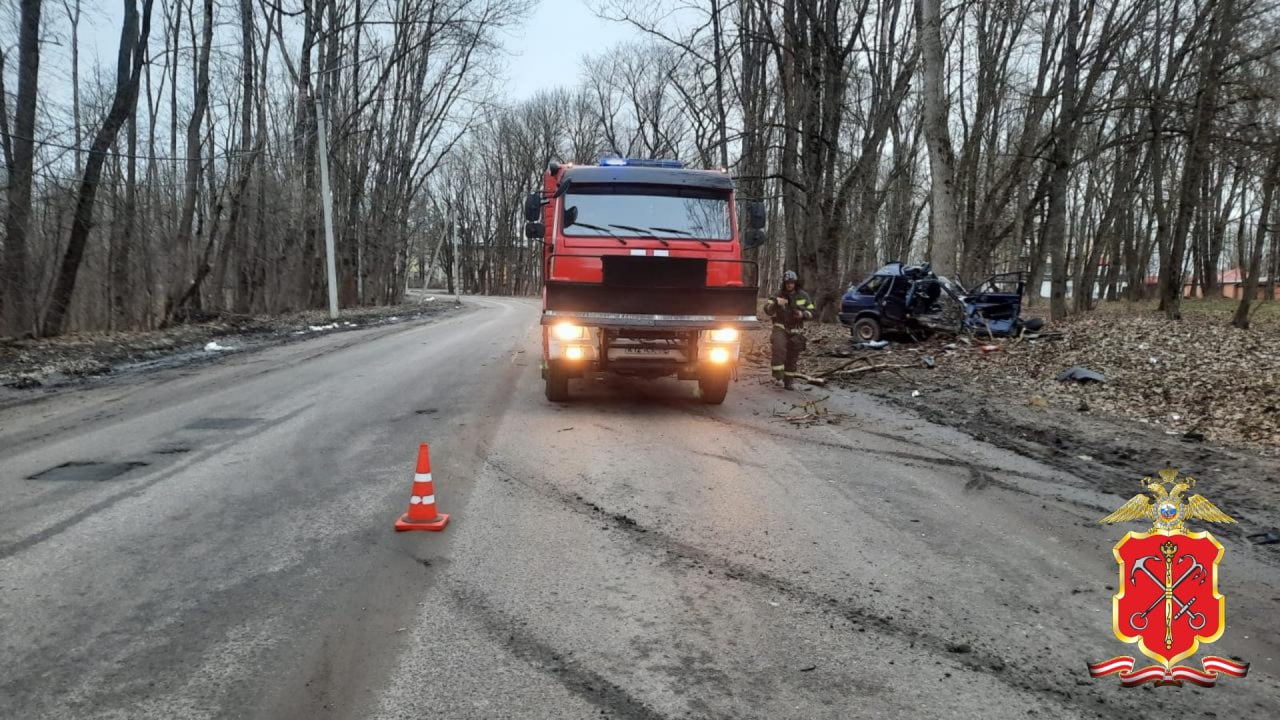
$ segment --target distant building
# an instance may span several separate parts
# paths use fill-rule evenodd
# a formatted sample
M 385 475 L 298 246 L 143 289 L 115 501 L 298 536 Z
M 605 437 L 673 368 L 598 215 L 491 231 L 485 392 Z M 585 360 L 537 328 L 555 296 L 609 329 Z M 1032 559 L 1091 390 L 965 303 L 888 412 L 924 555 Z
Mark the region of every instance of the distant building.
M 1238 300 L 1243 296 L 1244 272 L 1236 267 L 1220 273 L 1214 297 Z M 1193 297 L 1203 297 L 1204 291 L 1202 287 L 1193 287 L 1189 275 L 1184 282 L 1183 296 L 1188 298 Z M 1155 296 L 1158 291 L 1159 283 L 1158 276 L 1147 276 L 1145 284 L 1148 297 Z M 1259 279 L 1255 300 L 1267 300 L 1268 284 L 1268 278 L 1264 276 Z M 1280 287 L 1271 287 L 1271 299 L 1280 299 Z
M 1242 298 L 1245 279 L 1245 272 L 1238 268 L 1223 271 L 1219 277 L 1219 290 L 1222 297 L 1238 300 Z M 1268 278 L 1264 275 L 1258 281 L 1255 300 L 1267 300 L 1268 286 Z M 1270 286 L 1271 299 L 1280 299 L 1280 287 L 1274 285 Z M 1203 294 L 1198 289 L 1197 294 Z M 1190 292 L 1189 285 L 1186 292 Z

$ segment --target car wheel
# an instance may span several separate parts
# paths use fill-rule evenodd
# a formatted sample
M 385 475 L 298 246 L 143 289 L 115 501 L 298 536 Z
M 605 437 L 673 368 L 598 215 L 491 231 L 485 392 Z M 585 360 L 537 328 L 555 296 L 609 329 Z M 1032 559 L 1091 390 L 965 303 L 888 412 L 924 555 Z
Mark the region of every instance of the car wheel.
M 875 318 L 869 317 L 864 317 L 859 319 L 851 326 L 851 334 L 854 340 L 860 342 L 872 342 L 879 339 L 881 330 L 879 322 Z
M 545 377 L 545 395 L 548 400 L 554 402 L 565 402 L 569 400 L 569 392 L 568 387 L 569 377 L 566 371 L 553 361 L 547 369 Z

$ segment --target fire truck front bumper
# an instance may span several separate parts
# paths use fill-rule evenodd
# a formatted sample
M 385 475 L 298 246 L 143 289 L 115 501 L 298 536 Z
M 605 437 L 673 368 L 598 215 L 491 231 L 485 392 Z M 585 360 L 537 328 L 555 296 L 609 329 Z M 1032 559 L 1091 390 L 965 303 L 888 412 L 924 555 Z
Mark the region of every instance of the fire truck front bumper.
M 578 312 L 547 310 L 542 315 L 541 324 L 553 326 L 566 322 L 588 327 L 621 328 L 647 328 L 677 330 L 712 330 L 731 327 L 745 327 L 758 323 L 758 318 L 752 315 L 732 316 L 692 315 L 657 315 L 624 313 Z

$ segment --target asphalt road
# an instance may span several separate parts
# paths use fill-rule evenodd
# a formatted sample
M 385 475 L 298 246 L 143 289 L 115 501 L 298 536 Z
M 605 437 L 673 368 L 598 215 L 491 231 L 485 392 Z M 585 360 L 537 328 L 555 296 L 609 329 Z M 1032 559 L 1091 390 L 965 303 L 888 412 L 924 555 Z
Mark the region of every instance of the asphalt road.
M 444 718 L 1273 717 L 1280 706 L 1280 577 L 1273 547 L 1228 543 L 1222 578 L 1229 630 L 1210 652 L 1252 662 L 1250 676 L 1211 688 L 1120 689 L 1115 678 L 1089 680 L 1084 665 L 1130 651 L 1111 635 L 1110 598 L 1117 575 L 1110 548 L 1125 530 L 1095 522 L 1126 498 L 1089 491 L 1085 482 L 846 392 L 827 400 L 839 423 L 800 429 L 772 415 L 793 397 L 744 372 L 720 408 L 696 403 L 691 383 L 627 381 L 575 385 L 571 404 L 550 404 L 541 395 L 535 302 L 476 298 L 463 311 L 429 323 L 349 332 L 226 358 L 216 364 L 140 374 L 0 410 L 0 718 Z M 437 498 L 454 519 L 444 534 L 391 532 L 408 499 L 416 445 L 431 442 Z

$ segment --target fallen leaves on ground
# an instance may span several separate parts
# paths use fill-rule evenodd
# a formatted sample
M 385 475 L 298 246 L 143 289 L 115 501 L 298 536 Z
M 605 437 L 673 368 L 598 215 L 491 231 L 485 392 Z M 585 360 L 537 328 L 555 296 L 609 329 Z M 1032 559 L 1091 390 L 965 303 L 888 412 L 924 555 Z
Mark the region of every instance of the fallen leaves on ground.
M 1161 317 L 1090 314 L 1067 319 L 1050 327 L 1057 338 L 1033 340 L 1014 338 L 992 340 L 937 336 L 916 344 L 898 337 L 884 350 L 853 350 L 847 328 L 839 325 L 812 325 L 805 330 L 810 343 L 799 367 L 804 373 L 855 387 L 878 383 L 905 383 L 883 372 L 849 373 L 842 368 L 879 367 L 907 378 L 904 391 L 957 386 L 971 389 L 977 400 L 985 393 L 1036 407 L 1053 407 L 1082 412 L 1102 412 L 1147 423 L 1191 440 L 1208 439 L 1223 443 L 1275 450 L 1280 444 L 1280 331 L 1272 324 L 1245 331 L 1234 329 L 1218 317 L 1188 317 L 1174 323 Z M 768 366 L 769 328 L 764 327 L 747 334 L 745 353 L 749 363 Z M 1062 371 L 1077 365 L 1105 374 L 1106 383 L 1060 382 L 1054 378 Z M 849 365 L 851 358 L 867 358 L 862 364 Z

